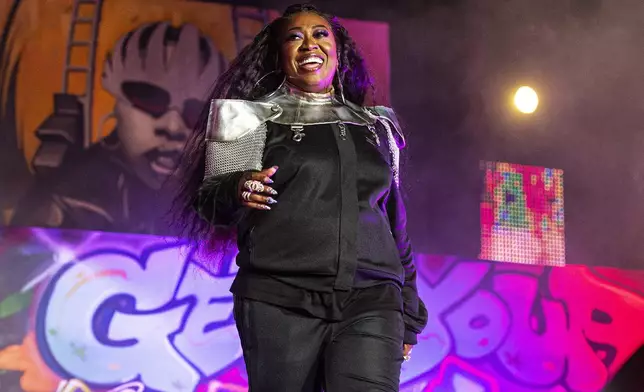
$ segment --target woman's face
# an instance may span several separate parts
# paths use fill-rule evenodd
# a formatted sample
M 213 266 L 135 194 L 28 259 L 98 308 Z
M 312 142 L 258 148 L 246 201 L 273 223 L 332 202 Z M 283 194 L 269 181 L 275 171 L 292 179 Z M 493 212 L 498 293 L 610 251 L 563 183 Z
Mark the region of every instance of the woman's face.
M 336 42 L 330 25 L 326 19 L 314 13 L 299 13 L 290 17 L 281 35 L 281 51 L 280 56 L 282 69 L 285 73 L 289 82 L 304 91 L 318 93 L 327 91 L 331 88 L 338 63 Z

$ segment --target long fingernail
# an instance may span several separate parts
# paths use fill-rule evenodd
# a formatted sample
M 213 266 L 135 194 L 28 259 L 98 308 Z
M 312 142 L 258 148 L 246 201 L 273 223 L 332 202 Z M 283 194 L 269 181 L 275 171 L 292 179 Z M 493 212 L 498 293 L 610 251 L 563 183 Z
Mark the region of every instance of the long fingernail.
M 270 188 L 272 189 L 268 190 L 269 194 L 274 195 L 278 195 L 278 192 L 274 189 Z
M 271 207 L 266 205 L 261 205 L 264 210 L 271 210 Z
M 270 184 L 274 183 L 274 182 L 271 178 L 267 177 L 264 180 L 264 182 Z
M 270 204 L 276 204 L 277 202 L 278 201 L 272 198 L 273 197 L 268 197 L 267 199 L 267 203 Z

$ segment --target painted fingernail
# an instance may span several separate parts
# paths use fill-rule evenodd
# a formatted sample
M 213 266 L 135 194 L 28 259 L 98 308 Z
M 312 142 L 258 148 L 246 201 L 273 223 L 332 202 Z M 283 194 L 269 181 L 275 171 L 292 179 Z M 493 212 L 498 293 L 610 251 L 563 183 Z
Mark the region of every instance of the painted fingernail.
M 267 203 L 270 204 L 276 204 L 277 202 L 278 201 L 272 198 L 273 197 L 268 197 L 267 199 Z
M 266 205 L 262 205 L 262 208 L 265 210 L 271 210 L 271 207 Z
M 268 191 L 269 194 L 273 195 L 277 195 L 279 193 L 274 189 L 270 188 Z
M 267 177 L 264 180 L 264 182 L 270 184 L 274 183 L 274 182 L 271 178 Z

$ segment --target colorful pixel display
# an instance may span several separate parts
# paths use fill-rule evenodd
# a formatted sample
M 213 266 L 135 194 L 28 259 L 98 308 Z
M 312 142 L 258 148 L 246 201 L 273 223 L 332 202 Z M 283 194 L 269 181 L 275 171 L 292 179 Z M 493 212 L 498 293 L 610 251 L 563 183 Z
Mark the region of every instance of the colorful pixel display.
M 485 182 L 481 205 L 481 252 L 479 257 L 486 260 L 540 265 L 565 266 L 565 252 L 563 170 L 499 162 L 486 162 L 483 166 L 485 173 Z

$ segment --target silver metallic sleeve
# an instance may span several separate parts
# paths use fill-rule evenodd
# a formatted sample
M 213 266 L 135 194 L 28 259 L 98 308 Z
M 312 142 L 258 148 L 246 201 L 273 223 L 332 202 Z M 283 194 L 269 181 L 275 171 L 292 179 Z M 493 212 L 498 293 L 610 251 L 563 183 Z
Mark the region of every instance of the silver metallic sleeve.
M 207 178 L 239 171 L 258 170 L 262 170 L 262 162 L 267 130 L 266 123 L 262 123 L 259 127 L 254 130 L 235 140 L 229 141 L 225 141 L 207 140 L 206 151 L 206 164 L 205 177 Z
M 206 153 L 205 178 L 241 171 L 256 170 L 261 170 L 267 130 L 266 122 L 282 113 L 280 109 L 267 104 L 240 100 L 212 100 L 206 132 Z

